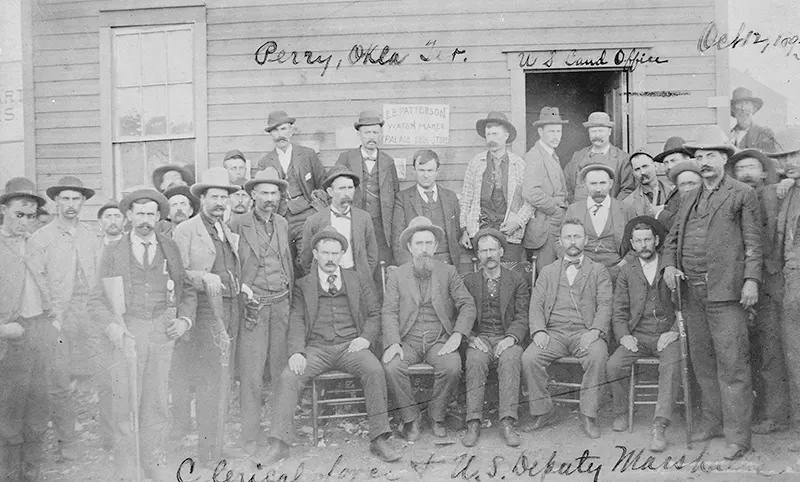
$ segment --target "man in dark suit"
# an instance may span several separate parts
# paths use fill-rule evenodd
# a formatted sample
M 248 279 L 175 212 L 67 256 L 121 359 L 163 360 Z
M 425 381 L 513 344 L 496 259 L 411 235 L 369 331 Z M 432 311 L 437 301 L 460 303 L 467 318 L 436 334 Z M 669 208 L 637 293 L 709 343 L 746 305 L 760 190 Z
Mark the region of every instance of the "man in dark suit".
M 464 277 L 464 284 L 475 300 L 477 318 L 470 336 L 466 359 L 467 417 L 467 432 L 461 440 L 466 447 L 473 447 L 479 439 L 487 375 L 490 365 L 496 362 L 499 387 L 499 404 L 500 436 L 508 446 L 515 447 L 522 443 L 514 427 L 518 414 L 522 345 L 527 335 L 529 293 L 527 281 L 517 272 L 504 268 L 500 263 L 505 243 L 505 236 L 494 228 L 485 228 L 475 235 L 476 249 L 481 269 Z
M 460 209 L 456 193 L 437 184 L 436 180 L 439 173 L 440 159 L 434 150 L 418 150 L 411 159 L 416 175 L 416 184 L 398 193 L 394 201 L 393 230 L 392 236 L 395 262 L 399 265 L 407 263 L 411 258 L 409 251 L 399 243 L 400 235 L 410 220 L 418 216 L 425 216 L 444 231 L 444 238 L 434 254 L 434 259 L 458 267 L 462 248 L 458 244 L 461 234 L 459 229 Z
M 200 207 L 199 199 L 192 195 L 188 186 L 182 185 L 175 185 L 164 191 L 164 196 L 168 199 L 170 207 L 169 218 L 159 220 L 156 226 L 156 232 L 163 234 L 171 238 L 174 230 L 177 225 L 185 221 L 199 213 Z
M 359 377 L 364 390 L 371 442 L 369 451 L 385 462 L 394 462 L 401 457 L 387 441 L 391 433 L 387 412 L 387 397 L 385 377 L 382 365 L 369 348 L 378 344 L 380 333 L 380 308 L 371 288 L 363 278 L 351 270 L 340 267 L 339 261 L 347 248 L 347 240 L 335 229 L 329 226 L 319 231 L 310 239 L 317 268 L 296 283 L 293 290 L 288 343 L 291 355 L 280 377 L 274 400 L 269 450 L 264 465 L 268 466 L 288 456 L 294 410 L 301 392 L 308 381 L 329 370 L 336 369 L 345 371 Z
M 740 149 L 754 148 L 768 153 L 775 152 L 777 149 L 774 132 L 769 128 L 755 124 L 752 118 L 763 105 L 763 99 L 754 96 L 750 90 L 744 87 L 738 87 L 733 92 L 730 104 L 730 115 L 736 119 L 736 123 L 730 132 L 730 139 L 734 146 Z
M 379 113 L 374 111 L 362 111 L 354 125 L 362 143 L 360 147 L 341 153 L 335 165 L 344 166 L 361 177 L 361 182 L 353 197 L 353 205 L 368 212 L 373 222 L 380 260 L 392 265 L 392 239 L 393 205 L 395 197 L 400 188 L 394 160 L 391 156 L 378 148 L 384 122 Z M 379 280 L 380 272 L 376 270 L 374 274 L 376 280 Z
M 271 380 L 276 383 L 287 362 L 287 340 L 289 313 L 289 294 L 294 283 L 294 279 L 288 235 L 288 224 L 283 217 L 275 213 L 287 184 L 271 166 L 257 173 L 255 179 L 245 182 L 245 190 L 254 200 L 254 209 L 231 220 L 230 225 L 232 231 L 239 235 L 238 249 L 242 265 L 242 291 L 246 297 L 245 315 L 240 324 L 239 331 L 238 362 L 241 391 L 242 434 L 241 439 L 245 453 L 251 456 L 256 453 L 263 401 L 262 390 L 265 362 L 269 362 Z
M 699 163 L 703 185 L 683 200 L 667 239 L 664 251 L 665 265 L 664 280 L 672 290 L 676 287 L 675 275 L 680 274 L 686 281 L 687 302 L 685 306 L 690 353 L 702 398 L 703 425 L 692 437 L 697 442 L 724 435 L 728 445 L 723 457 L 731 460 L 740 458 L 750 449 L 751 433 L 752 395 L 747 326 L 747 311 L 758 302 L 758 288 L 762 273 L 762 249 L 758 201 L 752 188 L 726 175 L 724 171 L 725 162 L 735 149 L 719 126 L 705 126 L 698 129 L 693 137 L 696 141 L 685 146 Z
M 662 278 L 663 258 L 659 253 L 666 235 L 663 225 L 650 216 L 639 216 L 629 222 L 625 230 L 633 250 L 628 255 L 628 263 L 619 270 L 614 293 L 612 328 L 619 345 L 608 361 L 606 371 L 607 379 L 612 389 L 614 415 L 613 430 L 621 432 L 628 429 L 628 387 L 630 380 L 630 367 L 639 357 L 652 356 L 659 358 L 658 396 L 651 433 L 650 450 L 659 453 L 666 448 L 665 430 L 671 421 L 680 380 L 680 345 L 674 342 L 679 338 L 670 291 Z
M 412 260 L 389 273 L 382 311 L 383 340 L 385 349 L 383 360 L 385 366 L 387 386 L 395 401 L 403 422 L 401 432 L 407 440 L 414 441 L 420 436 L 420 411 L 412 390 L 408 370 L 409 366 L 423 361 L 434 367 L 434 385 L 428 407 L 428 414 L 432 421 L 434 436 L 446 437 L 445 421 L 447 404 L 453 389 L 457 386 L 461 372 L 461 359 L 457 351 L 463 338 L 469 335 L 475 320 L 476 312 L 474 301 L 454 267 L 435 261 L 433 256 L 444 235 L 443 230 L 424 217 L 415 217 L 401 234 L 399 242 L 411 252 Z

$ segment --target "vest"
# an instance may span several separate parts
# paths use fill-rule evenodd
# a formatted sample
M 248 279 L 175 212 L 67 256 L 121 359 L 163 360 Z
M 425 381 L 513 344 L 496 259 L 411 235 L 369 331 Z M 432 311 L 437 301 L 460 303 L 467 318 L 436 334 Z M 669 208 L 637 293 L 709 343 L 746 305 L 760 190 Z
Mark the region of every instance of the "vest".
M 376 219 L 382 219 L 380 196 L 380 190 L 377 160 L 370 174 L 368 173 L 366 164 L 362 163 L 363 168 L 363 172 L 361 180 L 361 188 L 363 189 L 362 204 L 361 208 L 368 212 L 376 227 L 376 234 L 379 226 L 382 229 L 381 223 L 375 222 Z
M 445 216 L 441 199 L 441 195 L 437 196 L 437 200 L 433 203 L 429 203 L 424 200 L 418 191 L 415 195 L 419 196 L 422 201 L 422 215 L 430 219 L 433 225 L 441 227 L 445 234 L 442 242 L 438 244 L 437 249 L 435 254 L 440 254 L 449 253 L 447 235 Z
M 657 275 L 653 285 L 647 284 L 647 290 L 645 296 L 645 306 L 641 318 L 633 332 L 634 335 L 639 334 L 650 336 L 658 336 L 671 327 L 665 326 L 668 322 L 658 298 L 658 277 Z
M 432 304 L 431 291 L 431 279 L 423 281 L 415 278 L 420 290 L 420 303 L 417 318 L 410 332 L 420 335 L 424 332 L 437 331 L 443 328 Z
M 709 218 L 708 214 L 702 212 L 698 212 L 697 206 L 691 208 L 686 224 L 682 254 L 682 262 L 684 271 L 689 275 L 694 276 L 701 276 L 707 273 L 706 250 L 706 235 Z M 701 201 L 697 201 L 699 206 Z
M 498 291 L 498 296 L 494 297 L 489 296 L 487 279 L 483 278 L 483 288 L 484 288 L 481 306 L 481 321 L 476 331 L 481 335 L 505 335 L 505 330 L 501 318 L 499 298 L 499 288 Z
M 488 226 L 498 228 L 502 224 L 507 208 L 507 203 L 505 194 L 502 187 L 506 185 L 504 177 L 507 177 L 507 170 L 499 169 L 505 175 L 497 176 L 495 173 L 495 162 L 500 162 L 487 153 L 487 166 L 483 174 L 480 197 L 481 197 L 481 212 L 479 222 L 481 227 Z
M 579 330 L 584 329 L 585 325 L 581 314 L 578 308 L 579 294 L 572 292 L 573 286 L 570 286 L 566 275 L 566 269 L 561 269 L 557 294 L 555 302 L 547 324 L 548 330 L 564 332 L 570 333 Z
M 238 280 L 233 279 L 237 271 L 237 260 L 229 244 L 220 240 L 213 225 L 209 227 L 203 220 L 214 244 L 216 254 L 214 262 L 210 272 L 219 276 L 223 285 L 222 294 L 223 297 L 233 297 L 238 291 L 231 291 L 231 287 L 238 287 Z
M 312 330 L 309 341 L 327 344 L 343 343 L 353 340 L 359 335 L 350 307 L 344 283 L 339 291 L 334 296 L 324 290 L 318 281 L 318 318 Z
M 584 253 L 595 262 L 600 263 L 607 267 L 616 265 L 621 259 L 614 234 L 614 221 L 612 213 L 610 211 L 605 225 L 601 234 L 599 236 L 595 231 L 588 208 L 583 222 L 587 233 Z
M 131 295 L 127 301 L 126 314 L 137 318 L 151 319 L 159 315 L 168 308 L 167 282 L 170 278 L 166 266 L 166 260 L 159 245 L 157 245 L 155 255 L 149 269 L 145 270 L 143 265 L 136 259 L 131 249 L 130 256 L 131 278 Z
M 282 292 L 288 289 L 288 277 L 284 270 L 277 241 L 277 237 L 273 232 L 272 236 L 269 236 L 264 222 L 256 217 L 256 232 L 258 237 L 259 261 L 259 265 L 253 285 L 254 293 L 258 296 L 263 296 L 269 293 Z M 273 222 L 271 217 L 270 223 Z

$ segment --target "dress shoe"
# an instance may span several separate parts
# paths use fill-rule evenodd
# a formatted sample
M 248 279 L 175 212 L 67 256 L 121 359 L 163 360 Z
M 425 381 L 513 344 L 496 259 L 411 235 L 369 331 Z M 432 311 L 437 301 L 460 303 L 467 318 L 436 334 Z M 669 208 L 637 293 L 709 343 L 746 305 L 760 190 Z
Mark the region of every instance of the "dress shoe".
M 651 439 L 649 447 L 650 451 L 655 452 L 661 452 L 665 450 L 667 446 L 667 441 L 665 435 L 665 430 L 668 424 L 657 418 L 653 423 L 651 430 Z
M 627 414 L 623 414 L 615 416 L 613 421 L 612 426 L 613 431 L 618 432 L 623 432 L 628 430 L 628 418 Z
M 720 427 L 715 427 L 711 428 L 705 427 L 692 434 L 690 440 L 692 442 L 701 442 L 705 441 L 722 436 L 722 431 Z
M 443 438 L 447 436 L 447 431 L 445 425 L 443 421 L 433 421 L 432 425 L 432 429 L 433 433 L 436 437 Z
M 581 421 L 581 426 L 584 432 L 588 437 L 592 439 L 596 439 L 600 437 L 600 431 L 595 418 L 586 416 L 582 414 L 580 415 Z
M 467 422 L 467 429 L 466 433 L 461 440 L 462 444 L 466 447 L 471 447 L 475 446 L 479 438 L 480 434 L 480 427 L 481 423 L 480 420 L 475 419 Z
M 755 434 L 767 434 L 781 430 L 784 428 L 781 424 L 772 419 L 765 419 L 759 423 L 752 426 L 750 431 Z
M 262 466 L 267 467 L 275 464 L 289 456 L 289 446 L 284 442 L 279 440 L 273 439 L 265 456 L 263 462 L 261 462 Z
M 521 444 L 521 440 L 519 436 L 514 427 L 514 421 L 509 417 L 505 417 L 501 421 L 500 433 L 501 437 L 507 446 L 512 447 L 516 447 Z
M 404 423 L 403 427 L 401 431 L 402 436 L 409 442 L 413 442 L 419 439 L 420 435 L 420 417 L 418 416 L 414 421 Z
M 737 444 L 728 444 L 726 448 L 723 452 L 723 457 L 727 460 L 736 460 L 741 458 L 749 451 L 749 447 L 744 447 Z
M 370 442 L 370 452 L 384 462 L 395 462 L 401 458 L 400 454 L 392 447 L 385 435 L 381 435 Z
M 553 407 L 549 411 L 544 414 L 537 416 L 532 425 L 531 424 L 531 429 L 535 431 L 540 430 L 546 427 L 552 423 L 555 419 L 556 411 Z

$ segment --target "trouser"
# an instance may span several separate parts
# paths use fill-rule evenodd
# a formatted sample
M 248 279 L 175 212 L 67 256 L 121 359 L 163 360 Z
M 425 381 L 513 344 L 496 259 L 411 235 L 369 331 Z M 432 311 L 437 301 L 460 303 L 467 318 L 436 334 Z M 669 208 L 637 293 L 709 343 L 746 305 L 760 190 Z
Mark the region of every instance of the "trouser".
M 738 301 L 708 302 L 706 284 L 701 281 L 689 281 L 685 311 L 689 346 L 693 367 L 701 392 L 703 420 L 709 428 L 722 427 L 727 443 L 749 448 L 751 440 L 752 392 L 747 331 L 747 314 Z
M 46 317 L 42 315 L 36 317 L 13 320 L 23 326 L 24 332 L 20 339 L 0 341 L 0 480 L 17 481 L 40 481 L 40 470 L 43 459 L 43 443 L 48 421 L 48 366 L 51 362 L 47 359 L 52 355 L 51 347 L 45 343 L 51 323 Z
M 783 272 L 785 279 L 785 286 L 783 302 L 782 332 L 785 363 L 788 374 L 788 381 L 790 396 L 790 410 L 791 422 L 800 429 L 800 269 L 785 268 Z
M 262 393 L 265 364 L 268 359 L 271 378 L 274 387 L 287 363 L 287 342 L 289 307 L 288 298 L 269 305 L 262 306 L 259 311 L 257 324 L 251 329 L 246 326 L 241 326 L 239 334 L 238 362 L 240 381 L 240 396 L 242 423 L 242 443 L 256 441 L 260 430 L 261 414 L 263 402 Z
M 196 371 L 192 366 L 193 362 L 192 357 L 193 351 L 192 346 L 193 328 L 175 342 L 169 374 L 169 384 L 172 397 L 172 417 L 174 425 L 181 430 L 188 430 L 191 426 L 191 401 L 193 397 L 192 392 L 196 387 Z
M 360 379 L 364 392 L 369 427 L 370 439 L 374 439 L 383 434 L 390 432 L 387 410 L 387 393 L 384 371 L 380 362 L 368 348 L 352 353 L 347 352 L 349 342 L 328 345 L 309 345 L 306 350 L 306 366 L 302 375 L 296 375 L 287 365 L 280 377 L 276 393 L 270 436 L 288 444 L 291 440 L 291 436 L 294 410 L 304 386 L 315 377 L 329 370 L 336 369 L 352 374 Z
M 516 343 L 503 351 L 499 358 L 494 356 L 494 351 L 497 344 L 504 339 L 506 335 L 480 335 L 480 337 L 489 348 L 489 354 L 471 347 L 468 348 L 466 358 L 467 420 L 481 420 L 486 387 L 485 386 L 490 365 L 496 362 L 497 366 L 497 376 L 499 388 L 499 420 L 508 417 L 516 420 L 518 413 L 522 347 Z
M 637 339 L 638 352 L 633 352 L 620 345 L 608 360 L 606 370 L 606 379 L 611 386 L 613 398 L 613 410 L 615 415 L 624 415 L 628 413 L 630 373 L 630 368 L 637 359 L 644 357 L 657 357 L 659 361 L 658 393 L 655 410 L 654 418 L 661 417 L 671 422 L 680 384 L 681 363 L 679 339 L 675 340 L 659 352 L 656 347 L 660 336 L 635 332 L 633 336 Z
M 558 332 L 547 332 L 550 336 L 548 345 L 542 349 L 532 342 L 522 354 L 522 371 L 528 390 L 528 400 L 531 415 L 537 416 L 545 414 L 552 409 L 552 401 L 547 386 L 548 380 L 547 367 L 554 361 L 566 356 L 572 356 L 578 358 L 584 371 L 581 387 L 579 408 L 582 414 L 589 417 L 596 417 L 599 405 L 601 385 L 605 382 L 605 370 L 608 353 L 606 342 L 601 337 L 592 343 L 585 352 L 579 350 L 580 337 L 588 330 L 583 329 L 568 333 Z

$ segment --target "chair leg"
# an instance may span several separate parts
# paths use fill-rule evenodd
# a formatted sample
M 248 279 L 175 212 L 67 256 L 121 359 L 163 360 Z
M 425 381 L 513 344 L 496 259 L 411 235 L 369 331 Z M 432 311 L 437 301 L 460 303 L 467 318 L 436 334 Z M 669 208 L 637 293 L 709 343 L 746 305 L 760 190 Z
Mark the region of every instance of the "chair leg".
M 318 408 L 317 404 L 318 400 L 318 396 L 317 383 L 315 379 L 312 379 L 311 390 L 312 388 L 312 442 L 315 447 L 318 445 Z
M 631 366 L 630 372 L 629 387 L 628 419 L 628 429 L 629 433 L 633 433 L 633 424 L 635 401 L 635 369 L 636 365 L 635 362 Z

